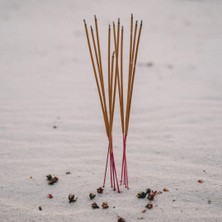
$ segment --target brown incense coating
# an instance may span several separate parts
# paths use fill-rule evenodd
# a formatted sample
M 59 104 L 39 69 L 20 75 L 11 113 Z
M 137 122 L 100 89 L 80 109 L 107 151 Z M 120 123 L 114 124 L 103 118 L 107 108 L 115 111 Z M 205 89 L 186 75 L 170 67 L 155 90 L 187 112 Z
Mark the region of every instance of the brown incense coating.
M 92 64 L 95 78 L 98 92 L 100 100 L 102 110 L 103 114 L 104 121 L 106 129 L 107 136 L 108 136 L 109 128 L 108 129 L 108 124 L 106 116 L 104 107 L 103 102 L 102 96 L 100 88 L 98 79 L 96 70 L 94 61 L 92 51 L 90 42 L 89 37 L 87 25 L 84 19 L 85 31 L 86 33 L 88 46 L 90 54 Z
M 133 90 L 135 75 L 136 67 L 138 52 L 139 47 L 140 39 L 142 28 L 142 20 L 141 22 L 139 32 L 137 40 L 136 48 L 135 57 L 133 65 L 133 73 L 131 86 L 130 93 L 129 111 L 127 122 L 128 122 L 126 130 L 126 135 L 128 134 L 128 130 L 130 115 L 131 105 Z
M 123 86 L 123 45 L 124 29 L 122 25 L 121 34 L 121 44 L 120 48 L 121 46 L 120 57 L 120 78 L 121 86 L 120 84 L 121 92 L 120 104 L 121 116 L 122 130 L 122 134 L 124 134 L 124 101 Z
M 121 120 L 122 132 L 124 132 L 124 123 L 122 109 L 123 111 L 122 106 L 122 95 L 121 80 L 119 68 L 119 63 L 118 65 L 119 59 L 119 45 L 120 39 L 119 41 L 120 37 L 120 19 L 118 19 L 117 34 L 117 38 L 116 35 L 115 23 L 113 23 L 113 27 L 114 41 L 115 48 L 116 54 L 116 71 L 118 87 L 119 96 L 120 110 L 121 116 Z
M 134 60 L 135 50 L 136 43 L 137 29 L 137 23 L 138 23 L 136 20 L 135 26 L 133 42 L 131 54 L 130 69 L 129 76 L 130 82 L 128 94 L 128 102 L 126 110 L 126 126 L 125 133 L 127 136 L 128 130 L 129 121 L 130 111 L 130 106 L 131 96 L 132 80 Z
M 110 63 L 111 63 L 110 57 L 111 49 L 110 50 L 111 46 L 111 29 L 109 24 L 108 33 L 108 87 L 109 103 L 109 121 L 111 117 L 111 109 L 112 111 L 111 106 L 112 106 L 111 103 L 112 99 L 111 94 L 111 67 Z
M 133 38 L 133 14 L 131 14 L 131 18 L 130 31 L 130 44 L 129 59 L 129 65 L 128 78 L 128 82 L 127 97 L 126 109 L 125 124 L 125 131 L 126 133 L 126 128 L 128 128 L 127 123 L 127 116 L 129 104 L 130 87 L 131 83 L 131 72 L 132 68 L 131 70 L 132 64 L 132 54 Z
M 107 120 L 108 121 L 107 111 L 106 100 L 104 85 L 103 75 L 102 62 L 101 56 L 100 43 L 99 38 L 98 25 L 96 16 L 94 16 L 95 18 L 95 22 L 96 34 L 97 40 L 98 52 L 99 58 L 100 74 L 100 80 L 102 91 L 103 98 L 104 102 L 104 109 Z
M 117 82 L 116 81 L 114 73 L 114 64 L 115 60 L 114 56 L 115 54 L 115 50 L 112 55 L 111 68 L 111 74 L 110 89 L 111 104 L 110 109 L 111 107 L 110 112 L 110 130 L 112 130 L 114 111 L 114 109 L 115 101 L 113 100 L 115 91 L 116 91 L 116 84 L 114 84 L 114 89 L 113 86 L 113 82 Z

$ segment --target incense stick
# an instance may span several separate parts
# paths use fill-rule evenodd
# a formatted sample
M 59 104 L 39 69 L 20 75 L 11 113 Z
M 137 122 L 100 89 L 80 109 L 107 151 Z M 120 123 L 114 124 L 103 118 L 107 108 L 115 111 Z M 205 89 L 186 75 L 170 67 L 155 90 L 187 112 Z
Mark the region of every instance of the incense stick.
M 137 34 L 137 24 L 138 22 L 136 20 L 134 32 L 133 34 L 133 15 L 131 15 L 131 19 L 130 38 L 130 42 L 129 63 L 128 84 L 127 96 L 126 113 L 125 119 L 125 131 L 123 135 L 123 152 L 122 161 L 121 176 L 120 185 L 123 182 L 126 188 L 129 188 L 128 183 L 128 173 L 127 168 L 126 151 L 126 147 L 127 139 L 129 124 L 131 107 L 133 90 L 135 75 L 136 66 L 138 51 L 140 39 L 140 37 L 142 29 L 142 20 L 141 22 L 138 37 Z
M 108 148 L 106 158 L 103 186 L 105 186 L 107 171 L 109 161 L 110 169 L 110 179 L 111 187 L 119 192 L 120 192 L 116 170 L 114 155 L 112 134 L 115 109 L 116 91 L 118 89 L 121 124 L 123 140 L 123 150 L 121 174 L 120 184 L 124 183 L 125 187 L 129 189 L 128 182 L 128 176 L 126 154 L 126 145 L 129 125 L 131 108 L 133 90 L 138 52 L 141 32 L 142 30 L 142 22 L 137 36 L 137 20 L 133 28 L 133 16 L 131 13 L 130 32 L 129 61 L 128 80 L 128 85 L 126 99 L 126 107 L 124 110 L 124 87 L 123 64 L 123 49 L 124 31 L 124 27 L 122 26 L 120 31 L 120 19 L 118 19 L 117 26 L 117 31 L 114 21 L 112 30 L 109 24 L 108 31 L 108 59 L 107 63 L 108 87 L 107 92 L 108 104 L 107 106 L 102 63 L 102 58 L 100 44 L 98 22 L 96 16 L 94 16 L 96 35 L 94 33 L 92 26 L 90 26 L 91 31 L 92 45 L 95 53 L 93 54 L 89 36 L 87 24 L 84 19 L 85 29 L 89 51 L 92 64 L 101 106 L 108 142 Z M 114 50 L 111 57 L 111 45 L 112 33 L 113 31 Z

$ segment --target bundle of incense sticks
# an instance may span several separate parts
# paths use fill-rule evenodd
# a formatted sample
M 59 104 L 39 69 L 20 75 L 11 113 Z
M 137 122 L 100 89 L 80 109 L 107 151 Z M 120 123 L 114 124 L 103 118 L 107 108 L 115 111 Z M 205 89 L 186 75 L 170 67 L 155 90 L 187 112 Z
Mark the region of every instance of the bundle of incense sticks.
M 85 19 L 84 22 L 88 46 L 92 64 L 98 92 L 107 136 L 108 140 L 108 148 L 106 160 L 103 186 L 105 186 L 108 164 L 109 161 L 110 165 L 110 179 L 111 187 L 119 192 L 120 192 L 114 156 L 112 135 L 114 115 L 115 108 L 116 92 L 118 87 L 121 121 L 123 140 L 123 152 L 122 159 L 121 178 L 120 183 L 125 185 L 126 188 L 129 188 L 128 183 L 128 176 L 126 154 L 126 144 L 128 132 L 131 106 L 137 59 L 138 52 L 141 32 L 142 30 L 142 20 L 138 31 L 138 24 L 137 20 L 133 28 L 133 15 L 131 15 L 130 42 L 129 53 L 129 63 L 128 80 L 127 97 L 126 106 L 124 110 L 124 99 L 123 76 L 123 44 L 124 30 L 123 25 L 120 31 L 120 19 L 118 19 L 117 28 L 115 22 L 113 22 L 112 30 L 109 24 L 108 31 L 108 99 L 106 99 L 103 71 L 98 26 L 97 19 L 95 15 L 95 34 L 92 26 L 90 27 L 91 31 L 91 42 L 87 25 Z M 111 50 L 112 33 L 113 35 L 113 45 L 115 49 Z

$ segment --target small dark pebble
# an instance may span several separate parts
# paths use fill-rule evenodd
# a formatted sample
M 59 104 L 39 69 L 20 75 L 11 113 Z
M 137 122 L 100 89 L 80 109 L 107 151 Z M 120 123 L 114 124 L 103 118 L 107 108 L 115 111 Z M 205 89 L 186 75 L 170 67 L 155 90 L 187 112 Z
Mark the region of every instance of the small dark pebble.
M 96 195 L 95 193 L 90 193 L 89 196 L 90 200 L 94 199 Z
M 205 182 L 201 179 L 200 179 L 196 182 L 200 183 L 204 183 Z
M 97 189 L 97 193 L 103 194 L 101 193 L 103 193 L 103 189 L 104 188 L 100 187 Z
M 70 172 L 66 172 L 66 175 L 70 175 L 72 173 Z
M 47 180 L 49 180 L 49 182 L 52 178 L 52 175 L 50 174 L 46 176 Z
M 147 193 L 143 192 L 139 192 L 141 193 L 137 193 L 137 198 L 142 199 L 144 199 L 145 198 Z
M 58 127 L 55 125 L 52 127 L 55 129 Z
M 117 221 L 120 222 L 126 222 L 126 220 L 124 218 L 120 217 L 119 216 Z
M 171 64 L 169 64 L 167 65 L 168 69 L 173 69 L 173 65 Z
M 93 209 L 98 209 L 100 207 L 96 204 L 98 203 L 93 202 L 91 206 Z
M 155 64 L 152 62 L 147 62 L 146 65 L 147 67 L 151 67 Z
M 39 205 L 39 210 L 42 211 L 42 207 L 40 206 Z
M 49 180 L 48 184 L 51 185 L 52 185 L 58 181 L 58 177 L 54 177 L 50 180 Z
M 208 200 L 208 204 L 211 204 L 213 202 L 210 200 Z
M 149 203 L 146 205 L 146 208 L 151 209 L 153 208 L 153 204 Z
M 69 203 L 76 202 L 76 200 L 79 198 L 77 196 L 71 193 L 70 195 L 69 193 L 68 200 L 69 198 Z
M 177 200 L 173 199 L 173 203 L 174 202 Z

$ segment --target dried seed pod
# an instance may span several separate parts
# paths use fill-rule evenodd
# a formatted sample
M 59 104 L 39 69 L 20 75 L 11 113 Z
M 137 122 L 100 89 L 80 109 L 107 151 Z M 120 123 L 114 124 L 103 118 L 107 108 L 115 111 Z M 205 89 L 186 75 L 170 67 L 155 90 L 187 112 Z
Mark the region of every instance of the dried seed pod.
M 51 185 L 52 185 L 58 181 L 58 177 L 54 177 L 50 180 L 49 180 L 48 184 Z
M 124 218 L 120 217 L 118 217 L 118 222 L 126 222 L 126 220 Z
M 52 178 L 52 175 L 50 174 L 46 176 L 46 177 L 49 182 Z
M 157 191 L 152 191 L 151 195 L 152 194 L 154 196 L 158 195 L 157 194 Z
M 138 194 L 137 192 L 137 197 L 140 198 L 144 199 L 146 197 L 146 193 L 144 192 L 139 192 Z
M 97 193 L 101 193 L 99 194 L 103 193 L 103 189 L 104 188 L 100 187 L 97 189 Z
M 149 194 L 147 198 L 148 199 L 151 201 L 154 200 L 154 195 L 153 194 Z
M 109 206 L 107 202 L 103 202 L 102 204 L 102 208 L 105 209 L 109 208 Z
M 69 203 L 76 202 L 76 200 L 79 198 L 77 196 L 71 193 L 70 193 L 68 197 L 69 201 Z
M 168 188 L 164 188 L 163 191 L 165 192 L 169 192 L 169 189 Z
M 146 194 L 150 194 L 152 190 L 149 188 L 147 189 L 146 190 Z
M 93 209 L 98 209 L 99 207 L 96 202 L 93 202 L 91 206 Z
M 146 208 L 151 209 L 153 208 L 153 204 L 149 203 L 146 205 Z
M 157 195 L 157 191 L 152 191 L 148 196 L 147 198 L 151 201 L 155 199 L 153 198 Z
M 52 194 L 48 194 L 47 196 L 49 199 L 53 198 L 53 195 Z
M 94 199 L 96 195 L 95 193 L 90 193 L 89 196 L 90 200 Z

